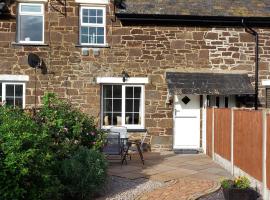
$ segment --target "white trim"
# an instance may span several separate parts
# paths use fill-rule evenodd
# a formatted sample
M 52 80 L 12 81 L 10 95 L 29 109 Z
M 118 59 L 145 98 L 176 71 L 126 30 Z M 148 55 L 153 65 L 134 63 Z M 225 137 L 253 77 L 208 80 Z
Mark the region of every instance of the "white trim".
M 148 84 L 149 82 L 149 81 L 148 77 L 134 77 L 126 78 L 128 79 L 124 82 L 123 83 L 123 78 L 121 77 L 97 77 L 96 79 L 96 83 L 101 84 Z
M 7 82 L 24 82 L 29 81 L 29 76 L 27 75 L 6 75 L 0 74 L 0 82 L 4 81 Z
M 75 3 L 79 3 L 90 4 L 108 4 L 109 2 L 109 0 L 75 0 Z
M 270 80 L 262 80 L 262 86 L 270 86 Z
M 44 5 L 43 3 L 29 3 L 25 2 L 27 3 L 19 3 L 18 10 L 17 30 L 17 34 L 16 38 L 18 42 L 18 43 L 27 44 L 44 44 L 45 39 L 45 28 Z M 29 41 L 21 40 L 20 35 L 20 31 L 21 27 L 20 18 L 22 16 L 33 16 L 42 17 L 42 40 L 40 41 Z M 36 5 L 41 6 L 41 12 L 21 12 L 21 6 L 23 6 L 24 5 Z

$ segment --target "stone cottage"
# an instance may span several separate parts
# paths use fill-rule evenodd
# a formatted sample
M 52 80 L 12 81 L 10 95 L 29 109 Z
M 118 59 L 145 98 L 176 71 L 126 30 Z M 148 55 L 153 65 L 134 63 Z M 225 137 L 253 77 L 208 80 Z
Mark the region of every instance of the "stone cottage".
M 201 1 L 187 0 L 124 0 L 27 0 L 9 1 L 1 0 L 0 8 L 0 102 L 25 108 L 40 104 L 42 96 L 47 92 L 54 92 L 73 103 L 85 112 L 96 117 L 101 128 L 107 129 L 113 126 L 126 126 L 131 133 L 142 133 L 147 131 L 152 150 L 175 149 L 205 149 L 204 119 L 206 106 L 228 107 L 241 106 L 270 106 L 268 86 L 270 85 L 269 75 L 270 53 L 270 0 L 234 1 L 205 0 Z M 29 57 L 34 60 L 35 69 L 29 65 Z

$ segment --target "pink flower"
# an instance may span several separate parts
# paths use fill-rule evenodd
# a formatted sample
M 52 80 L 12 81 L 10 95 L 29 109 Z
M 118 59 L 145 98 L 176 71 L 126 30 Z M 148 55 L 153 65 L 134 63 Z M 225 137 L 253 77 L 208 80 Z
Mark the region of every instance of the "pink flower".
M 64 131 L 67 132 L 68 132 L 68 128 L 64 127 Z
M 93 145 L 97 144 L 95 143 L 97 142 L 92 142 Z
M 95 136 L 95 132 L 91 132 L 91 135 L 94 136 Z

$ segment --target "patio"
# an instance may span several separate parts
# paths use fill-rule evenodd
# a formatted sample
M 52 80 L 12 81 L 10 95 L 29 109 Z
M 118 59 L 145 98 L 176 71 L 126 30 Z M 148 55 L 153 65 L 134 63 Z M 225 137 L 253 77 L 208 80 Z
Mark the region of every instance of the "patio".
M 108 173 L 114 177 L 124 178 L 132 181 L 141 180 L 147 180 L 164 183 L 163 187 L 156 188 L 155 190 L 138 195 L 135 199 L 145 200 L 156 199 L 195 199 L 205 194 L 211 193 L 220 187 L 219 182 L 222 177 L 231 177 L 231 175 L 207 156 L 203 154 L 193 154 L 189 155 L 183 154 L 175 154 L 172 152 L 164 152 L 160 153 L 144 153 L 145 165 L 142 165 L 138 154 L 132 155 L 132 160 L 128 160 L 128 164 L 121 166 L 119 161 L 110 162 Z M 129 190 L 127 187 L 125 190 Z

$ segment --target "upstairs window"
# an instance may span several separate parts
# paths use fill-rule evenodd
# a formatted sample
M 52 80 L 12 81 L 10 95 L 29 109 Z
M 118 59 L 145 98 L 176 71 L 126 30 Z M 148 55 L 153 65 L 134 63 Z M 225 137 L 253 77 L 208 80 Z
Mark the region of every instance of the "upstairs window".
M 31 3 L 19 3 L 18 11 L 17 32 L 17 42 L 20 43 L 44 43 L 44 6 L 43 4 Z
M 80 12 L 80 44 L 83 45 L 105 45 L 106 41 L 105 36 L 106 15 L 106 11 L 105 7 L 81 7 Z

